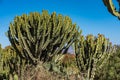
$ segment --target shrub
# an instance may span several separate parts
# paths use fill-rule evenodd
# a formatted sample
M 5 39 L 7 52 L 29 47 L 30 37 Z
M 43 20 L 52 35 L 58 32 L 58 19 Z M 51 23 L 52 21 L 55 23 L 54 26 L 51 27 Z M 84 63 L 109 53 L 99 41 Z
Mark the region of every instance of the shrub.
M 84 79 L 93 80 L 96 73 L 96 71 L 98 71 L 105 65 L 109 58 L 111 54 L 113 54 L 115 51 L 115 49 L 109 41 L 109 40 L 104 37 L 104 35 L 98 34 L 98 37 L 95 37 L 92 35 L 85 36 L 87 37 L 85 39 L 84 36 L 80 36 L 79 38 L 75 43 L 75 51 L 77 64 L 80 71 L 81 78 L 82 76 L 83 78 Z
M 57 15 L 54 11 L 50 16 L 47 11 L 43 11 L 42 14 L 36 13 L 38 12 L 31 13 L 28 15 L 24 14 L 21 16 L 19 16 L 15 17 L 14 22 L 10 24 L 10 26 L 8 32 L 8 36 L 10 41 L 12 45 L 16 51 L 18 54 L 19 52 L 20 57 L 25 59 L 32 63 L 33 64 L 38 64 L 40 60 L 41 61 L 45 62 L 47 61 L 51 61 L 54 56 L 61 53 L 64 49 L 65 53 L 71 45 L 75 40 L 77 35 L 78 35 L 78 32 L 76 28 L 76 24 L 72 24 L 72 23 L 71 19 L 67 16 Z

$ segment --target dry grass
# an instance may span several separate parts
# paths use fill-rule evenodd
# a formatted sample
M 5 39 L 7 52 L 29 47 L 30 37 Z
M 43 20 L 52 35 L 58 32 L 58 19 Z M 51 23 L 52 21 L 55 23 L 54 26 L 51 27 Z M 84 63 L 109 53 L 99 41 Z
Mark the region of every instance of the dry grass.
M 39 65 L 35 68 L 31 68 L 33 69 L 28 68 L 25 72 L 24 76 L 24 80 L 80 80 L 79 76 L 77 74 L 73 74 L 68 76 L 66 75 L 60 74 L 53 72 L 51 72 L 45 69 L 42 65 L 41 63 L 40 65 Z

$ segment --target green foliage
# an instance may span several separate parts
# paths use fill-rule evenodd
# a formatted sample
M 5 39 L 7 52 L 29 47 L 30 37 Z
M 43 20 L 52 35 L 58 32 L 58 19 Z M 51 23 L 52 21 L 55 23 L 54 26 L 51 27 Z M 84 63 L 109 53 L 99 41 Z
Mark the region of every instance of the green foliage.
M 0 70 L 2 70 L 2 58 L 1 60 L 2 56 L 2 48 L 0 43 Z
M 117 48 L 116 53 L 112 54 L 114 55 L 111 55 L 109 59 L 102 69 L 99 71 L 97 73 L 95 77 L 96 79 L 103 80 L 120 80 L 120 46 L 117 45 L 116 48 Z
M 18 78 L 21 80 L 27 80 L 26 76 L 29 77 L 28 80 L 35 78 L 36 74 L 38 74 L 40 70 L 40 68 L 44 66 L 47 70 L 56 72 L 57 73 L 61 73 L 65 75 L 77 74 L 80 73 L 82 79 L 92 80 L 97 78 L 101 80 L 104 79 L 119 79 L 120 72 L 119 67 L 120 69 L 119 61 L 120 63 L 120 50 L 117 50 L 118 54 L 113 54 L 115 51 L 115 47 L 109 42 L 110 41 L 103 36 L 105 35 L 98 34 L 98 37 L 94 37 L 93 35 L 89 35 L 85 37 L 81 35 L 81 30 L 80 33 L 77 29 L 76 24 L 73 24 L 70 18 L 66 16 L 58 15 L 54 12 L 52 14 L 48 14 L 48 12 L 43 10 L 42 14 L 35 12 L 28 15 L 24 14 L 21 16 L 16 16 L 13 23 L 11 23 L 7 34 L 12 46 L 8 46 L 4 49 L 3 50 L 0 45 L 0 49 L 0 76 L 6 75 L 4 77 L 10 80 L 18 80 Z M 75 55 L 66 54 L 69 48 L 74 42 L 75 54 Z M 113 58 L 114 56 L 114 60 L 112 60 Z M 103 76 L 101 75 L 106 74 Z M 78 70 L 79 67 L 79 72 Z M 108 78 L 106 77 L 109 76 Z
M 119 6 L 119 10 L 117 11 L 115 4 L 111 1 L 113 0 L 103 0 L 104 4 L 107 8 L 110 13 L 115 16 L 119 18 L 117 19 L 120 19 L 120 0 L 115 0 L 117 1 Z
M 61 69 L 63 73 L 67 74 L 65 75 L 71 75 L 80 73 L 79 72 L 79 70 L 76 63 L 75 54 L 71 54 L 67 53 L 69 54 L 65 54 L 63 58 L 59 61 L 59 65 L 60 65 L 62 69 Z
M 54 11 L 50 16 L 47 11 L 43 11 L 42 14 L 36 13 L 38 12 L 31 13 L 28 15 L 24 14 L 21 16 L 19 16 L 15 17 L 14 22 L 10 24 L 10 26 L 8 32 L 8 36 L 11 43 L 14 48 L 20 56 L 21 57 L 25 59 L 34 64 L 36 64 L 40 61 L 45 61 L 43 62 L 50 61 L 51 61 L 54 56 L 61 53 L 64 50 L 66 52 L 71 44 L 73 43 L 76 37 L 78 32 L 75 24 L 72 24 L 72 22 L 70 18 L 66 16 L 65 17 L 59 14 L 60 15 L 56 15 L 56 14 Z
M 14 76 L 14 80 L 18 80 L 18 75 L 16 73 Z
M 25 60 L 21 60 L 19 56 L 18 57 L 18 53 L 17 55 L 15 51 L 11 46 L 8 46 L 3 49 L 2 50 L 1 57 L 0 61 L 1 59 L 1 66 L 2 68 L 0 70 L 2 75 L 0 76 L 2 77 L 9 80 L 9 79 L 12 80 L 14 79 L 14 75 L 15 77 L 15 78 L 19 75 L 20 78 L 22 75 L 22 71 L 24 68 L 25 64 Z
M 0 43 L 0 79 L 4 78 L 3 77 L 3 72 L 2 74 L 3 70 L 3 66 L 2 55 L 2 48 Z
M 67 53 L 68 54 L 65 54 L 60 57 L 57 57 L 60 59 L 56 60 L 55 60 L 51 62 L 44 64 L 44 67 L 48 70 L 54 73 L 60 74 L 62 76 L 66 76 L 64 77 L 69 78 L 71 76 L 75 75 L 79 75 L 79 70 L 77 66 L 75 58 L 75 54 L 71 54 Z M 78 76 L 75 77 L 78 78 Z
M 87 37 L 85 39 L 84 36 L 80 36 L 78 40 L 75 43 L 75 51 L 77 64 L 79 68 L 81 74 L 80 74 L 83 78 L 84 79 L 93 80 L 96 73 L 96 71 L 100 70 L 106 63 L 110 56 L 115 50 L 115 49 L 108 40 L 109 39 L 106 39 L 103 35 L 99 34 L 98 33 L 98 37 L 95 37 L 92 35 L 85 36 Z
M 1 64 L 1 68 L 0 71 L 2 75 L 1 76 L 5 78 L 8 78 L 9 73 L 10 75 L 10 69 L 12 72 L 11 68 L 12 69 L 11 67 L 14 65 L 10 64 L 11 60 L 12 62 L 15 57 L 16 56 L 10 46 L 8 46 L 4 49 L 0 49 L 2 50 L 0 54 L 1 56 L 0 55 L 1 59 L 0 57 L 1 62 L 0 60 Z

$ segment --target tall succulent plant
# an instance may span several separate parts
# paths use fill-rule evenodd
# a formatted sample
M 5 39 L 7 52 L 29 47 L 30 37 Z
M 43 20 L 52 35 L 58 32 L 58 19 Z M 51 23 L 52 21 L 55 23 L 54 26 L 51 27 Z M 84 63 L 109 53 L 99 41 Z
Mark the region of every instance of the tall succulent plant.
M 11 80 L 15 79 L 14 78 L 14 75 L 16 79 L 19 75 L 19 79 L 22 80 L 24 79 L 22 77 L 25 75 L 23 74 L 25 69 L 28 64 L 26 60 L 20 58 L 13 48 L 10 46 L 8 46 L 6 47 L 2 50 L 1 56 L 2 64 L 1 63 L 2 67 L 2 70 L 1 71 L 4 76 L 4 78 Z
M 103 35 L 99 34 L 98 33 L 98 37 L 95 37 L 92 35 L 85 36 L 87 37 L 85 39 L 84 36 L 80 36 L 79 38 L 75 43 L 75 51 L 77 64 L 79 68 L 81 75 L 84 79 L 91 80 L 93 80 L 95 75 L 97 69 L 98 70 L 102 68 L 102 67 L 107 61 L 109 57 L 115 50 L 114 49 L 116 48 L 112 47 L 112 46 L 108 39 L 106 39 Z
M 120 19 L 120 0 L 115 0 L 117 1 L 119 6 L 119 8 L 118 12 L 115 6 L 115 5 L 112 0 L 103 0 L 104 3 L 110 13 L 115 16 L 118 17 L 119 21 Z
M 3 69 L 2 64 L 3 64 L 2 57 L 2 48 L 0 43 L 0 71 L 4 70 Z M 1 71 L 0 74 L 1 76 Z
M 66 16 L 65 17 L 59 14 L 60 15 L 56 15 L 56 14 L 54 11 L 50 16 L 47 11 L 43 11 L 42 14 L 36 13 L 38 12 L 31 13 L 28 15 L 24 14 L 21 16 L 19 16 L 15 17 L 14 22 L 10 24 L 10 26 L 8 32 L 8 36 L 10 41 L 12 45 L 20 56 L 25 59 L 28 60 L 33 63 L 36 64 L 40 61 L 49 61 L 56 55 L 60 53 L 64 50 L 65 51 L 67 51 L 69 47 L 74 41 L 77 35 L 77 31 L 78 32 L 76 28 L 76 24 L 73 24 L 70 18 Z
M 1 55 L 1 65 L 2 69 L 0 70 L 2 74 L 3 77 L 4 75 L 4 78 L 8 79 L 8 76 L 12 74 L 15 70 L 17 67 L 15 65 L 16 63 L 15 62 L 16 54 L 14 50 L 9 46 L 8 46 L 6 47 L 4 48 L 6 49 L 2 49 L 2 53 L 0 53 Z M 15 69 L 15 67 L 16 67 L 16 68 Z

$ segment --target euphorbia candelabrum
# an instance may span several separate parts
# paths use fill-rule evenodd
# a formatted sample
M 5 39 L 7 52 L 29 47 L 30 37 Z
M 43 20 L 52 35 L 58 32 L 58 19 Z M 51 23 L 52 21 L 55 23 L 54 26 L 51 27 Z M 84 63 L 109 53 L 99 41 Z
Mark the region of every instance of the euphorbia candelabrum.
M 60 15 L 56 15 L 56 14 L 54 11 L 50 16 L 47 11 L 43 11 L 42 14 L 35 12 L 28 15 L 24 14 L 21 16 L 16 16 L 13 23 L 11 23 L 8 32 L 8 36 L 10 41 L 12 45 L 16 51 L 18 54 L 19 52 L 20 57 L 25 59 L 34 64 L 36 64 L 40 61 L 46 62 L 47 61 L 51 61 L 54 56 L 62 53 L 63 49 L 66 52 L 71 45 L 74 41 L 76 37 L 78 32 L 76 28 L 76 24 L 73 24 L 70 18 L 66 16 L 65 17 L 59 14 Z
M 75 51 L 77 64 L 79 68 L 81 75 L 84 79 L 91 80 L 93 80 L 95 75 L 96 71 L 97 70 L 101 69 L 104 64 L 105 64 L 112 53 L 114 53 L 115 49 L 111 44 L 108 39 L 106 39 L 103 35 L 99 34 L 98 33 L 98 37 L 94 37 L 93 35 L 88 35 L 85 39 L 84 36 L 80 36 L 78 40 L 75 43 Z

